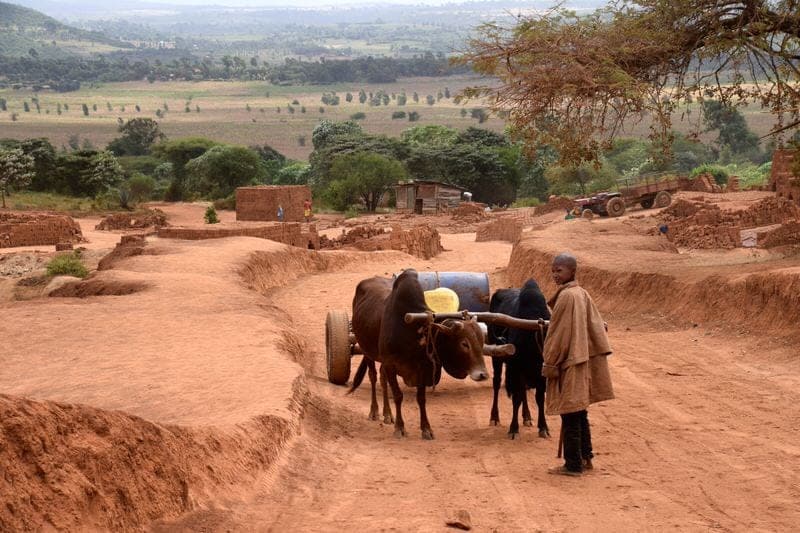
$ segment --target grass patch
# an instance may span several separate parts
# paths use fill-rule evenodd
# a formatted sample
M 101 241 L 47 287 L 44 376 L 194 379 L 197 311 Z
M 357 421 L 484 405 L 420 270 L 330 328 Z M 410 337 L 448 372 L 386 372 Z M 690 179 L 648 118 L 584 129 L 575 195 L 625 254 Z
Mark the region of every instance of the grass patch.
M 41 210 L 67 212 L 74 214 L 92 214 L 98 212 L 94 201 L 90 198 L 86 198 L 67 196 L 54 193 L 27 191 L 20 191 L 7 198 L 7 205 L 13 209 L 18 210 Z
M 511 207 L 514 208 L 530 207 L 534 207 L 538 206 L 542 204 L 541 200 L 535 197 L 523 197 L 518 199 L 512 203 Z
M 68 276 L 72 276 L 80 278 L 85 278 L 89 273 L 87 269 L 81 261 L 77 253 L 66 254 L 58 255 L 47 264 L 46 268 L 48 276 L 52 277 L 64 275 Z

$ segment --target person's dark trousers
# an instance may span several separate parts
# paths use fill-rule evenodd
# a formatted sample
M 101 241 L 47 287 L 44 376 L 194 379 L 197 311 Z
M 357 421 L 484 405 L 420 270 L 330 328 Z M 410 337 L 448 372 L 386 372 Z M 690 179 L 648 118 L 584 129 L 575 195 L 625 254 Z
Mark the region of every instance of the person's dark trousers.
M 588 414 L 586 410 L 561 415 L 563 432 L 563 450 L 565 461 L 565 466 L 567 470 L 575 472 L 583 472 L 583 459 L 591 459 L 593 455 L 592 450 L 590 430 L 588 420 Z

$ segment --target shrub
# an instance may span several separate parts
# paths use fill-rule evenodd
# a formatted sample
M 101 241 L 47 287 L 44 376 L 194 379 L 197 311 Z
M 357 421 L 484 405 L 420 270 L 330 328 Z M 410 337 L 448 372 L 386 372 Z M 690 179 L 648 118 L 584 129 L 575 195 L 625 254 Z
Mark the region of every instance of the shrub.
M 729 175 L 727 170 L 723 167 L 718 165 L 704 164 L 693 169 L 690 173 L 690 179 L 706 173 L 711 174 L 718 185 L 723 185 L 727 184 Z
M 396 111 L 392 113 L 391 117 L 393 120 L 398 119 L 402 119 L 406 118 L 406 113 L 403 111 Z
M 58 255 L 47 264 L 46 268 L 48 276 L 53 277 L 63 275 L 72 276 L 80 278 L 86 277 L 89 272 L 80 260 L 79 255 L 75 253 Z
M 210 224 L 214 224 L 219 223 L 219 221 L 215 207 L 213 205 L 209 205 L 206 210 L 204 216 L 205 223 Z
M 139 174 L 135 174 L 128 180 L 128 187 L 131 197 L 134 202 L 141 202 L 151 199 L 156 186 L 156 180 L 150 176 Z
M 409 122 L 415 122 L 419 120 L 420 116 L 418 112 L 414 111 L 413 111 L 408 114 L 408 118 Z
M 344 216 L 346 219 L 355 218 L 359 215 L 358 211 L 355 207 L 351 206 L 344 211 Z
M 363 112 L 356 112 L 350 116 L 350 119 L 355 120 L 363 120 L 366 118 L 366 114 Z

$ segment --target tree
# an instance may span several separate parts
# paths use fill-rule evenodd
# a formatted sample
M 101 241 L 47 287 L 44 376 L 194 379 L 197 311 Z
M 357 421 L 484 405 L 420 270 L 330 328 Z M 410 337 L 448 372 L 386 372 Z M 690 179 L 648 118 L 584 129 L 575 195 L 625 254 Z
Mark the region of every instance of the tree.
M 89 114 L 89 109 L 86 103 L 82 104 L 82 111 L 84 116 L 88 116 Z
M 116 158 L 110 151 L 104 151 L 98 153 L 93 159 L 93 167 L 91 173 L 84 178 L 83 185 L 89 194 L 95 195 L 99 193 L 104 192 L 121 181 L 124 176 L 123 170 Z
M 6 208 L 5 198 L 8 193 L 9 186 L 15 189 L 27 186 L 30 182 L 34 175 L 34 161 L 32 157 L 26 154 L 19 148 L 0 148 L 0 194 L 2 197 L 2 207 Z
M 151 146 L 157 142 L 163 141 L 166 137 L 160 130 L 158 122 L 149 118 L 135 118 L 129 120 L 117 128 L 122 135 L 109 143 L 108 149 L 118 156 L 126 155 L 137 156 L 149 154 Z
M 576 165 L 583 161 L 598 162 L 602 151 L 608 148 L 627 120 L 651 119 L 651 139 L 668 151 L 673 114 L 679 105 L 701 94 L 729 105 L 755 102 L 795 124 L 800 123 L 800 71 L 797 67 L 800 38 L 800 11 L 795 1 L 671 0 L 620 0 L 586 17 L 558 8 L 541 15 L 519 18 L 512 29 L 493 24 L 482 25 L 478 37 L 470 41 L 469 50 L 460 59 L 482 74 L 500 78 L 498 82 L 465 90 L 464 97 L 487 96 L 494 110 L 506 110 L 517 134 L 530 146 L 547 145 L 558 147 L 560 162 Z
M 364 134 L 360 125 L 354 121 L 335 122 L 328 120 L 323 120 L 312 130 L 312 143 L 315 150 L 323 149 L 333 138 L 340 136 L 357 135 Z
M 570 196 L 583 195 L 600 190 L 606 190 L 612 187 L 619 176 L 608 163 L 599 167 L 585 161 L 582 165 L 568 166 L 555 165 L 548 168 L 545 172 L 545 176 L 551 186 L 551 193 Z
M 138 203 L 150 199 L 156 186 L 155 178 L 143 174 L 137 173 L 132 176 L 128 181 L 128 189 L 134 202 Z
M 750 130 L 744 118 L 738 109 L 728 106 L 718 100 L 704 100 L 702 104 L 703 108 L 703 117 L 707 131 L 719 130 L 719 135 L 717 141 L 717 145 L 720 152 L 727 149 L 735 156 L 752 160 L 757 158 L 759 154 L 759 140 L 757 135 Z
M 352 198 L 358 198 L 363 201 L 366 208 L 369 212 L 374 212 L 385 193 L 395 184 L 406 177 L 406 172 L 401 163 L 395 159 L 389 158 L 376 153 L 360 152 L 337 157 L 331 169 L 331 199 L 335 206 L 341 209 L 346 209 L 352 202 Z
M 219 144 L 214 141 L 201 137 L 188 137 L 169 141 L 163 142 L 154 146 L 152 150 L 154 154 L 168 161 L 172 164 L 173 179 L 167 192 L 165 198 L 169 201 L 178 201 L 183 199 L 184 187 L 184 182 L 186 177 L 185 166 L 189 161 L 204 154 L 209 149 Z
M 243 146 L 219 145 L 210 148 L 201 155 L 188 162 L 185 167 L 187 177 L 184 189 L 210 199 L 225 198 L 234 192 L 237 187 L 257 182 L 263 175 L 260 156 L 253 151 Z
M 409 128 L 402 132 L 401 139 L 408 144 L 414 146 L 445 146 L 454 144 L 459 136 L 459 132 L 452 128 L 446 126 L 436 125 L 426 125 L 422 126 L 416 126 Z

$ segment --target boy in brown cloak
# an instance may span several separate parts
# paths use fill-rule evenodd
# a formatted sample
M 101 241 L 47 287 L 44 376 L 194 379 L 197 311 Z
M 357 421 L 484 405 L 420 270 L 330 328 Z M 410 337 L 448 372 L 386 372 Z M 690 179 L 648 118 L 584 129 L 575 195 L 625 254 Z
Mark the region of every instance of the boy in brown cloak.
M 592 448 L 587 409 L 590 404 L 615 398 L 606 357 L 612 353 L 608 340 L 604 322 L 591 297 L 575 280 L 577 261 L 573 256 L 565 253 L 557 256 L 552 263 L 552 275 L 559 289 L 548 303 L 553 310 L 544 348 L 544 362 L 542 375 L 547 378 L 545 411 L 549 415 L 561 415 L 565 465 L 551 469 L 549 473 L 580 476 L 584 470 L 592 469 Z

